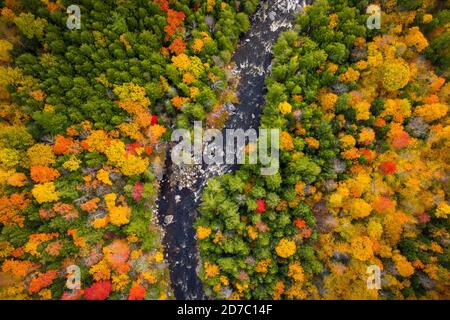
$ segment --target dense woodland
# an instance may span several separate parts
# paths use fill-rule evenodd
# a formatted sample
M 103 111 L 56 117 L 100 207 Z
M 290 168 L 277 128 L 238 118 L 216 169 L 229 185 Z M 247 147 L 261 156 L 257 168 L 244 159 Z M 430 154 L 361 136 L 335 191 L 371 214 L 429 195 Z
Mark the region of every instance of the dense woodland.
M 368 1 L 318 0 L 299 17 L 293 29 L 282 34 L 273 48 L 272 74 L 266 78 L 267 94 L 260 127 L 281 129 L 280 172 L 271 176 L 260 175 L 259 166 L 246 165 L 235 173 L 211 179 L 203 195 L 197 230 L 203 262 L 202 278 L 210 295 L 220 298 L 249 299 L 444 299 L 449 297 L 449 163 L 450 131 L 448 109 L 450 91 L 449 76 L 449 34 L 450 11 L 441 3 L 429 1 L 383 1 L 381 30 L 369 30 L 366 26 Z M 381 291 L 367 287 L 367 266 L 376 265 L 381 269 Z
M 1 122 L 0 129 L 0 263 L 1 267 L 0 294 L 2 298 L 31 299 L 165 299 L 171 296 L 167 269 L 161 244 L 161 233 L 155 217 L 155 202 L 159 187 L 158 183 L 165 157 L 164 141 L 170 136 L 170 126 L 189 127 L 192 120 L 204 120 L 208 112 L 227 102 L 237 100 L 228 85 L 229 78 L 223 68 L 229 62 L 240 33 L 249 27 L 248 14 L 255 10 L 256 3 L 249 1 L 102 1 L 77 1 L 81 11 L 81 28 L 71 30 L 66 27 L 67 16 L 66 9 L 73 1 L 10 0 L 3 3 L 1 8 L 0 73 Z M 67 290 L 66 285 L 66 269 L 73 264 L 80 267 L 81 290 Z
M 196 226 L 200 258 L 199 274 L 208 297 L 238 299 L 449 299 L 449 203 L 450 125 L 449 121 L 450 7 L 447 1 L 419 0 L 382 0 L 382 29 L 370 30 L 366 27 L 368 1 L 318 0 L 297 17 L 294 27 L 282 34 L 274 45 L 271 72 L 266 79 L 266 100 L 260 123 L 262 128 L 281 128 L 280 172 L 262 177 L 259 165 L 244 165 L 236 172 L 211 179 L 203 193 Z M 210 126 L 221 126 L 213 120 L 227 102 L 238 103 L 230 62 L 240 35 L 250 27 L 250 17 L 260 1 L 182 0 L 80 0 L 81 29 L 67 29 L 67 8 L 74 3 L 64 0 L 4 0 L 0 7 L 0 299 L 173 299 L 155 203 L 165 159 L 167 142 L 174 128 L 191 128 L 194 120 L 202 120 Z M 366 268 L 376 264 L 381 270 L 381 290 L 368 289 Z M 80 267 L 81 289 L 67 288 L 68 266 Z

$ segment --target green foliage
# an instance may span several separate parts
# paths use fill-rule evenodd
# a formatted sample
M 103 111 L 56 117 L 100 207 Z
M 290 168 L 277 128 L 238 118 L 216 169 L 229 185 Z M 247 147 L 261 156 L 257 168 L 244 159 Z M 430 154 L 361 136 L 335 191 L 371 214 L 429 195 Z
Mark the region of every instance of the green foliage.
M 41 18 L 37 18 L 31 13 L 20 13 L 20 15 L 13 20 L 15 24 L 22 33 L 29 39 L 31 39 L 35 37 L 39 39 L 39 40 L 43 38 L 44 34 L 44 30 L 47 24 L 46 20 Z

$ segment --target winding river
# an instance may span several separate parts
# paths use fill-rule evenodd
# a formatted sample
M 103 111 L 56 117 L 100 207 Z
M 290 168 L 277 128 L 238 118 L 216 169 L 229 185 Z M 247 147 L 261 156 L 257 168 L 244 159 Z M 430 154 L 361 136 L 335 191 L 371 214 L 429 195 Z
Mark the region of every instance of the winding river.
M 158 218 L 165 231 L 163 243 L 169 264 L 171 281 L 174 293 L 176 299 L 207 299 L 200 280 L 197 275 L 199 256 L 193 224 L 197 215 L 196 209 L 200 200 L 200 194 L 209 178 L 236 170 L 237 165 L 200 165 L 181 168 L 171 163 L 170 150 L 168 150 L 158 203 Z M 250 29 L 241 37 L 239 46 L 235 51 L 232 59 L 236 66 L 232 72 L 240 77 L 238 88 L 239 103 L 229 117 L 225 125 L 226 129 L 258 129 L 259 115 L 264 103 L 265 86 L 264 81 L 266 74 L 270 71 L 271 57 L 271 47 L 276 40 L 280 32 L 292 26 L 295 14 L 301 12 L 305 4 L 305 0 L 263 0 L 257 10 L 250 19 L 251 25 Z

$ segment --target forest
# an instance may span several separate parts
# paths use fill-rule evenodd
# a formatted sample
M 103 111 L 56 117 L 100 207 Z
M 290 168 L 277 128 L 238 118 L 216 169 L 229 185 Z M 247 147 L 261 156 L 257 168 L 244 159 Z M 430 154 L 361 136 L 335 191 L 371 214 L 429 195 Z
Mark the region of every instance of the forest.
M 211 178 L 202 192 L 195 225 L 200 279 L 207 297 L 220 299 L 449 299 L 450 131 L 449 109 L 450 23 L 450 2 L 433 0 L 387 0 L 381 1 L 317 0 L 296 15 L 294 26 L 281 33 L 271 50 L 273 58 L 265 79 L 265 101 L 259 121 L 260 128 L 280 130 L 280 169 L 275 175 L 261 175 L 260 164 L 242 164 L 237 171 Z M 228 115 L 224 106 L 239 103 L 236 86 L 243 85 L 233 71 L 232 57 L 262 0 L 76 0 L 4 0 L 0 7 L 0 299 L 26 300 L 106 300 L 175 299 L 164 239 L 164 226 L 158 219 L 158 202 L 172 131 L 182 128 L 192 130 L 194 121 L 202 121 L 206 127 L 222 128 Z M 375 3 L 381 7 L 381 29 L 369 29 L 367 7 Z M 367 268 L 376 265 L 381 271 L 381 285 L 376 291 L 367 285 Z M 69 28 L 70 5 L 80 7 L 79 28 Z
M 211 179 L 203 194 L 196 225 L 203 265 L 201 276 L 208 294 L 217 298 L 244 299 L 448 299 L 449 295 L 449 163 L 449 53 L 449 7 L 432 1 L 384 1 L 379 31 L 366 28 L 368 1 L 318 0 L 297 18 L 295 26 L 281 35 L 273 48 L 272 72 L 266 79 L 267 95 L 260 123 L 262 128 L 280 128 L 280 170 L 276 175 L 266 176 L 260 174 L 258 166 L 246 164 L 236 172 Z M 376 291 L 367 286 L 367 267 L 375 265 L 381 270 L 381 289 Z

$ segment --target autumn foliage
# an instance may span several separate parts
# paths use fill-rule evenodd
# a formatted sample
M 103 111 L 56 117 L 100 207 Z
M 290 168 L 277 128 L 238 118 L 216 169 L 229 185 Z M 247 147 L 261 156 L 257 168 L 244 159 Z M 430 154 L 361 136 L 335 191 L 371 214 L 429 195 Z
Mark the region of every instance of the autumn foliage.
M 0 12 L 0 141 L 0 267 L 2 272 L 0 284 L 0 299 L 164 299 L 173 297 L 169 282 L 169 271 L 163 255 L 161 226 L 154 215 L 157 211 L 156 201 L 164 169 L 166 151 L 172 128 L 205 118 L 214 105 L 222 105 L 235 98 L 228 86 L 228 79 L 223 66 L 228 63 L 240 34 L 248 28 L 248 14 L 254 10 L 254 0 L 242 5 L 217 4 L 210 1 L 193 5 L 175 1 L 87 1 L 80 5 L 82 13 L 82 29 L 71 30 L 65 26 L 66 4 L 52 0 L 35 1 L 31 4 L 24 0 L 2 1 Z M 67 288 L 68 270 L 75 266 L 80 268 L 82 282 L 80 289 Z M 218 33 L 213 33 L 206 22 L 216 24 Z
M 449 95 L 448 72 L 442 69 L 445 61 L 436 49 L 432 31 L 449 12 L 427 11 L 432 8 L 429 1 L 418 1 L 416 10 L 405 10 L 407 1 L 387 1 L 382 4 L 382 30 L 367 32 L 365 12 L 360 11 L 361 1 L 320 0 L 308 7 L 304 15 L 299 16 L 295 29 L 281 34 L 274 46 L 271 74 L 266 78 L 267 92 L 260 127 L 280 129 L 280 170 L 273 176 L 258 175 L 258 166 L 246 166 L 235 172 L 211 179 L 204 191 L 197 224 L 197 234 L 203 265 L 201 277 L 210 295 L 218 298 L 243 299 L 449 299 L 448 243 L 444 240 L 448 235 L 448 181 L 450 134 L 448 112 Z M 381 270 L 381 290 L 370 289 L 367 284 L 367 269 L 376 266 Z M 436 68 L 427 58 L 439 63 L 440 68 Z M 180 56 L 174 64 L 185 65 Z M 449 46 L 439 42 L 442 49 Z

